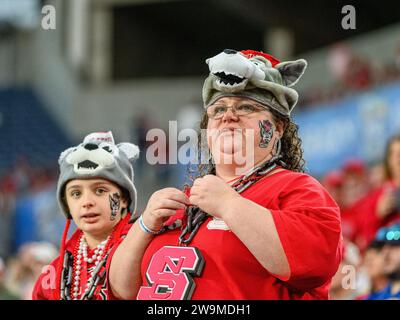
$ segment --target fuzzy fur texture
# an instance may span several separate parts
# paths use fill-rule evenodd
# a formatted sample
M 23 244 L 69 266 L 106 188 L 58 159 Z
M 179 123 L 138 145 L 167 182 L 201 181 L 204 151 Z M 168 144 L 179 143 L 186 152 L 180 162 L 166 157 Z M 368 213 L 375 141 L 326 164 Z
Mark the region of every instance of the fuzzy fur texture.
M 137 194 L 134 184 L 134 174 L 132 162 L 138 158 L 139 154 L 139 149 L 136 145 L 129 143 L 121 143 L 116 145 L 111 132 L 100 132 L 87 135 L 83 142 L 75 147 L 70 148 L 61 153 L 59 160 L 60 172 L 57 188 L 57 194 L 59 205 L 68 219 L 72 216 L 67 212 L 62 200 L 65 186 L 68 181 L 75 179 L 102 178 L 110 181 L 127 190 L 130 197 L 129 211 L 134 214 L 136 210 Z
M 283 115 L 289 116 L 298 100 L 298 93 L 292 88 L 299 80 L 304 73 L 307 63 L 303 58 L 295 61 L 280 62 L 275 58 L 259 52 L 249 50 L 241 52 L 228 49 L 211 58 L 206 60 L 209 67 L 210 73 L 204 82 L 203 91 L 203 97 L 204 107 L 206 108 L 223 96 L 240 96 L 249 98 L 274 109 Z

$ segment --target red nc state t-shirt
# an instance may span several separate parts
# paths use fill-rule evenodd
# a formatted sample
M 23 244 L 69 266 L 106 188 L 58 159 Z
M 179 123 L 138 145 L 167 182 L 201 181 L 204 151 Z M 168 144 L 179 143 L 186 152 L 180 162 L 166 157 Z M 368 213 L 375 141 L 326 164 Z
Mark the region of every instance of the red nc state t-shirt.
M 198 248 L 204 258 L 205 264 L 200 276 L 185 275 L 188 283 L 194 281 L 195 285 L 191 299 L 327 299 L 330 282 L 340 263 L 342 254 L 342 243 L 340 219 L 340 212 L 338 206 L 324 188 L 313 178 L 305 174 L 284 170 L 262 179 L 240 195 L 270 210 L 290 266 L 291 274 L 290 279 L 279 279 L 270 274 L 256 259 L 247 248 L 225 224 L 210 217 L 203 223 L 189 246 Z M 182 285 L 168 277 L 168 272 L 182 272 L 185 264 L 170 256 L 174 263 L 164 263 L 159 271 L 148 267 L 151 261 L 157 260 L 158 255 L 152 256 L 164 246 L 178 246 L 178 240 L 181 230 L 177 229 L 154 237 L 143 257 L 141 272 L 144 283 L 142 289 L 148 293 L 153 290 L 144 288 L 149 285 L 149 280 L 158 285 L 157 294 L 148 294 L 147 298 L 155 298 L 177 296 L 168 294 L 174 290 L 182 290 Z M 189 249 L 186 256 L 194 263 L 193 253 Z M 171 254 L 170 248 L 163 248 L 163 254 L 167 255 Z M 138 298 L 143 299 L 147 295 L 142 293 Z M 191 265 L 186 265 L 186 271 L 190 270 Z M 182 216 L 182 212 L 178 212 L 176 216 Z

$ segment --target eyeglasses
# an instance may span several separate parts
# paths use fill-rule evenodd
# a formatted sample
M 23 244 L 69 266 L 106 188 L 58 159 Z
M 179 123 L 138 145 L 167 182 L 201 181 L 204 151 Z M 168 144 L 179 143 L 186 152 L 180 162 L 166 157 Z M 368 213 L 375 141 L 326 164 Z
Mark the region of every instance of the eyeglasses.
M 220 119 L 225 115 L 229 108 L 236 116 L 242 116 L 251 114 L 257 112 L 264 111 L 267 109 L 260 106 L 251 104 L 246 102 L 247 103 L 243 103 L 229 107 L 223 104 L 219 104 L 211 105 L 207 110 L 207 114 L 209 118 L 216 120 Z

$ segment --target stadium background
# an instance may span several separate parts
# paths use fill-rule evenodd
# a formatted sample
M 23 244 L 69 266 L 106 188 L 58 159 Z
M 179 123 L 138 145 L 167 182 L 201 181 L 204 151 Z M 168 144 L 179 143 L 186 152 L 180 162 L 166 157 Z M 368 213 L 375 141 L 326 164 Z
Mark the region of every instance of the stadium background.
M 65 220 L 57 206 L 55 195 L 58 155 L 65 148 L 80 141 L 84 135 L 93 131 L 112 130 L 116 141 L 133 141 L 141 147 L 141 157 L 135 164 L 135 180 L 139 190 L 139 210 L 143 210 L 151 193 L 165 186 L 183 187 L 185 166 L 172 164 L 149 165 L 145 157 L 146 149 L 152 142 L 146 142 L 146 133 L 152 128 L 162 128 L 168 135 L 169 121 L 178 121 L 178 129 L 197 128 L 196 120 L 201 111 L 201 86 L 207 71 L 205 59 L 226 48 L 263 50 L 283 60 L 306 58 L 309 65 L 304 77 L 297 86 L 300 98 L 294 117 L 299 126 L 309 173 L 325 184 L 333 183 L 335 174 L 341 172 L 344 197 L 349 205 L 383 182 L 382 165 L 385 144 L 390 136 L 400 132 L 400 20 L 398 16 L 400 5 L 394 2 L 340 1 L 295 1 L 237 0 L 233 1 L 169 0 L 0 0 L 0 255 L 6 264 L 0 263 L 0 282 L 5 282 L 12 293 L 21 298 L 28 298 L 33 277 L 56 253 Z M 343 5 L 353 5 L 356 12 L 356 29 L 342 29 Z M 44 30 L 41 24 L 46 15 L 41 9 L 46 5 L 53 5 L 56 11 L 56 29 Z M 362 255 L 355 243 L 352 263 L 362 268 Z M 366 282 L 358 278 L 361 288 Z M 168 147 L 162 151 L 168 155 Z

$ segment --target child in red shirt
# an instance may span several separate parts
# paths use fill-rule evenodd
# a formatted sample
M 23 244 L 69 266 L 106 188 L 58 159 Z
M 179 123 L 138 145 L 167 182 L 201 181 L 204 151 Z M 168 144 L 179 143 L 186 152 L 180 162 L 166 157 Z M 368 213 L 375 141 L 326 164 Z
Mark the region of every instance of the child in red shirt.
M 89 299 L 100 300 L 114 299 L 114 297 L 108 285 L 108 271 L 112 255 L 131 226 L 130 222 L 131 214 L 135 214 L 136 200 L 136 190 L 133 183 L 134 174 L 131 162 L 138 157 L 139 151 L 136 145 L 128 143 L 121 143 L 116 146 L 111 131 L 88 134 L 80 145 L 68 149 L 61 154 L 59 159 L 60 171 L 57 192 L 57 197 L 61 208 L 67 218 L 67 224 L 62 238 L 60 254 L 49 266 L 45 268 L 36 283 L 33 292 L 33 300 L 85 300 Z M 67 242 L 66 239 L 71 219 L 76 223 L 77 230 Z

